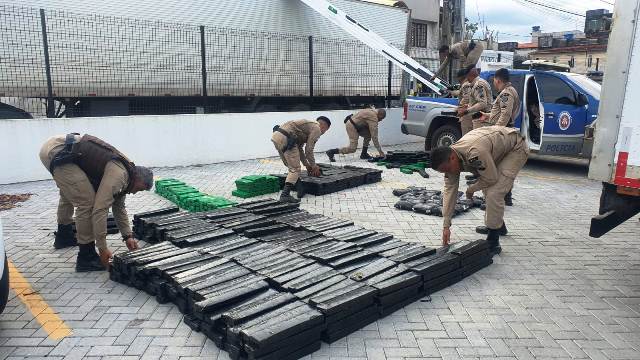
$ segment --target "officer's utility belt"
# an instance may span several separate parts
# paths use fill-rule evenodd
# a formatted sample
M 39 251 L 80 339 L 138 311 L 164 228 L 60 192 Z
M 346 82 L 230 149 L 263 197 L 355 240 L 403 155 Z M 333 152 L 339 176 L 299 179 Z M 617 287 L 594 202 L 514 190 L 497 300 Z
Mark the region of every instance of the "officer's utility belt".
M 466 51 L 465 52 L 465 57 L 468 56 L 469 53 L 474 50 L 477 45 L 475 41 L 473 40 L 471 40 Z
M 294 148 L 297 146 L 297 142 L 295 138 L 288 132 L 283 129 L 278 125 L 277 125 L 273 127 L 273 132 L 278 132 L 284 135 L 287 139 L 287 143 L 282 151 L 285 152 Z
M 64 146 L 64 148 L 56 154 L 53 158 L 49 167 L 49 170 L 52 175 L 55 168 L 59 166 L 71 163 L 75 163 L 79 154 L 73 153 L 72 149 L 75 142 L 75 137 L 79 133 L 71 133 L 66 135 Z
M 366 130 L 366 127 L 361 125 L 362 126 L 359 126 L 354 122 L 350 116 L 346 119 L 345 120 L 345 124 L 347 121 L 350 122 L 359 134 L 363 131 Z

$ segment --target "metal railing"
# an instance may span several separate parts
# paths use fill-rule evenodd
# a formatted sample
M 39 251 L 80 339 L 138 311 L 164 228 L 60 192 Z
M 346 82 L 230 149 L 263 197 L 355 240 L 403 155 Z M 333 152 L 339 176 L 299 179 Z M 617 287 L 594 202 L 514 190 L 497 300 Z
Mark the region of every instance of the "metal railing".
M 147 97 L 170 96 L 192 97 L 237 96 L 377 96 L 390 98 L 400 94 L 402 86 L 402 72 L 373 50 L 358 41 L 253 31 L 81 14 L 0 4 L 0 97 L 47 99 L 47 116 L 54 116 L 54 99 L 74 99 L 86 97 Z

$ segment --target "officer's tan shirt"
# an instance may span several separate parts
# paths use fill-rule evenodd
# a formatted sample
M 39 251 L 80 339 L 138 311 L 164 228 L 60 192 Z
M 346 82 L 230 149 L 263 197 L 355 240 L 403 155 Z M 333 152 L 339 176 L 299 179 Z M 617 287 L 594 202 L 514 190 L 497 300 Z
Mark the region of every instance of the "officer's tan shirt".
M 460 90 L 459 90 L 457 95 L 459 102 L 459 106 L 463 107 L 461 106 L 469 105 L 469 102 L 470 98 L 469 98 L 472 86 L 469 82 L 465 80 L 465 82 L 461 85 Z
M 379 120 L 377 116 L 377 110 L 371 109 L 365 109 L 358 112 L 352 116 L 352 120 L 356 125 L 357 129 L 362 129 L 366 131 L 364 134 L 368 133 L 374 145 L 379 153 L 383 153 L 381 146 L 379 142 L 379 138 L 378 134 L 379 130 Z
M 508 82 L 506 86 L 501 92 L 493 103 L 489 118 L 485 123 L 488 127 L 494 125 L 501 126 L 512 126 L 520 109 L 520 101 L 519 96 L 515 88 Z
M 312 167 L 316 165 L 314 154 L 315 145 L 322 134 L 318 122 L 314 120 L 296 120 L 288 121 L 280 127 L 296 139 L 298 146 L 298 150 L 300 154 L 300 160 L 303 165 L 307 167 Z M 303 144 L 305 144 L 304 151 L 303 148 Z
M 479 111 L 486 112 L 491 108 L 492 99 L 491 90 L 489 83 L 485 80 L 478 76 L 470 84 L 471 88 L 469 96 L 469 106 L 467 110 L 470 115 Z
M 125 206 L 126 190 L 129 183 L 129 176 L 124 166 L 118 161 L 109 161 L 105 167 L 104 175 L 96 193 L 92 215 L 92 224 L 96 245 L 99 249 L 103 249 L 107 247 L 106 241 L 107 229 L 107 220 L 109 208 L 111 208 L 118 227 L 123 236 L 130 235 L 132 232 L 130 227 L 128 215 Z
M 449 53 L 438 69 L 435 74 L 440 77 L 443 75 L 446 68 L 451 62 L 454 59 L 458 59 L 462 61 L 461 67 L 464 68 L 468 67 L 468 66 L 477 64 L 483 49 L 484 49 L 484 45 L 481 42 L 475 41 L 476 47 L 471 51 L 468 50 L 470 43 L 469 41 L 463 41 L 454 44 L 450 46 Z
M 462 164 L 462 172 L 471 172 L 479 176 L 477 182 L 468 187 L 468 191 L 475 192 L 486 189 L 497 183 L 499 176 L 497 169 L 497 165 L 508 153 L 512 151 L 517 143 L 519 134 L 517 129 L 499 126 L 489 126 L 472 130 L 451 146 L 458 156 Z M 451 226 L 451 222 L 458 196 L 460 174 L 445 174 L 445 183 L 443 195 L 443 215 L 444 221 L 443 225 L 446 229 Z

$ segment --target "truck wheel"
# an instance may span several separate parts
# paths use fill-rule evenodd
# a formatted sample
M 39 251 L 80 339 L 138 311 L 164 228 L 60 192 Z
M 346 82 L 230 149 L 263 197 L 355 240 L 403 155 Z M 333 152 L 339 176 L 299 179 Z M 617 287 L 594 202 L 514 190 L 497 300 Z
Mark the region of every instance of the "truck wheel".
M 4 265 L 4 269 L 2 277 L 0 280 L 0 312 L 1 314 L 4 310 L 8 300 L 9 288 L 9 275 L 8 262 L 5 254 Z
M 431 138 L 431 149 L 443 146 L 450 146 L 461 138 L 461 130 L 457 127 L 450 124 L 445 124 L 436 129 Z

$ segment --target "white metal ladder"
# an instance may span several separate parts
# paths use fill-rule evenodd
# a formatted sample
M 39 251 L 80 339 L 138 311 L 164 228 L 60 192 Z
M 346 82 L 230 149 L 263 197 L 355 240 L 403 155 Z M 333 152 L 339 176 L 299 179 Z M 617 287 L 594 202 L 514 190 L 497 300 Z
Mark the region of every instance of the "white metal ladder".
M 442 94 L 447 87 L 446 83 L 442 80 L 438 78 L 431 80 L 434 76 L 433 72 L 423 66 L 400 50 L 394 47 L 381 37 L 367 28 L 326 0 L 300 0 L 304 3 L 326 18 L 365 44 L 422 82 L 438 94 Z

